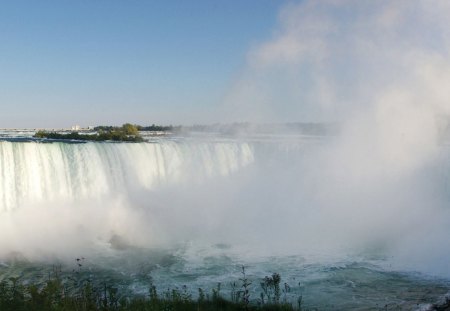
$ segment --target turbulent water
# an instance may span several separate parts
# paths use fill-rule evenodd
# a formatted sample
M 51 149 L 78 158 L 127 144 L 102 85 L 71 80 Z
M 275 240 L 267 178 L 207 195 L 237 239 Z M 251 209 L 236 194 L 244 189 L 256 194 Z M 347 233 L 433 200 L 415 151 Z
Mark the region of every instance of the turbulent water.
M 107 143 L 97 144 L 92 143 L 84 144 L 49 143 L 44 144 L 4 142 L 0 143 L 1 160 L 0 165 L 2 180 L 0 191 L 0 202 L 3 210 L 13 210 L 29 203 L 44 202 L 59 199 L 69 202 L 82 199 L 90 199 L 119 192 L 126 194 L 142 190 L 150 190 L 160 186 L 186 182 L 198 183 L 211 177 L 228 175 L 253 162 L 254 158 L 251 146 L 245 143 L 203 143 L 189 144 L 171 141 L 161 141 L 157 143 L 133 144 L 111 144 Z
M 292 290 L 285 297 L 294 302 L 302 295 L 304 306 L 328 310 L 401 308 L 406 310 L 423 307 L 442 298 L 450 289 L 450 278 L 447 235 L 448 231 L 448 148 L 440 145 L 437 157 L 415 169 L 388 174 L 358 177 L 356 183 L 351 170 L 353 163 L 330 163 L 324 154 L 329 155 L 327 138 L 315 139 L 299 136 L 286 137 L 227 138 L 159 138 L 147 143 L 85 143 L 81 144 L 4 141 L 0 143 L 0 255 L 3 259 L 0 274 L 2 278 L 19 275 L 26 279 L 46 278 L 48 263 L 60 262 L 68 272 L 75 266 L 75 258 L 85 257 L 82 273 L 93 275 L 99 282 L 103 280 L 120 286 L 122 290 L 144 293 L 151 279 L 161 289 L 186 285 L 195 293 L 198 286 L 209 290 L 221 281 L 223 296 L 229 296 L 231 282 L 239 282 L 241 265 L 245 265 L 252 284 L 252 298 L 256 302 L 262 292 L 258 282 L 265 276 L 277 271 Z

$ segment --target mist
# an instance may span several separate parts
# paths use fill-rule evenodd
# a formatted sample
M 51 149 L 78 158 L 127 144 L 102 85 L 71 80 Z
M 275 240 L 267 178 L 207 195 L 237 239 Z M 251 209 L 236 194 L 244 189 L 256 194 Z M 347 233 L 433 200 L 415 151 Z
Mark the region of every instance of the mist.
M 58 177 L 58 181 L 71 180 L 60 189 L 71 189 L 49 198 L 45 195 L 57 185 L 40 186 L 34 201 L 24 200 L 2 215 L 0 243 L 3 257 L 12 252 L 19 252 L 28 258 L 71 258 L 111 248 L 110 238 L 117 235 L 128 245 L 139 247 L 174 247 L 180 243 L 229 244 L 248 256 L 298 255 L 321 254 L 328 259 L 348 256 L 355 259 L 379 252 L 395 268 L 449 277 L 450 235 L 449 185 L 450 149 L 440 135 L 439 120 L 450 115 L 450 20 L 450 5 L 445 1 L 311 1 L 287 4 L 279 13 L 279 24 L 270 39 L 255 46 L 249 51 L 246 65 L 231 87 L 223 103 L 223 121 L 280 122 L 322 122 L 339 124 L 339 131 L 315 141 L 249 142 L 242 137 L 232 142 L 220 142 L 222 149 L 214 147 L 218 142 L 193 141 L 153 153 L 143 150 L 120 149 L 80 151 L 78 161 L 95 158 L 99 161 L 72 168 L 73 174 Z M 38 166 L 44 170 L 52 165 L 46 156 L 49 146 L 39 146 L 34 152 Z M 80 197 L 75 196 L 77 187 L 87 187 Z
M 318 218 L 306 224 L 315 224 L 320 228 L 306 233 L 308 239 L 329 230 L 331 236 L 348 235 L 345 239 L 355 239 L 357 244 L 369 246 L 369 241 L 388 247 L 402 265 L 415 264 L 426 270 L 434 270 L 439 274 L 448 274 L 449 266 L 442 258 L 448 258 L 449 243 L 446 239 L 449 219 L 448 200 L 448 148 L 441 139 L 440 120 L 449 118 L 450 112 L 449 20 L 450 6 L 446 1 L 378 1 L 369 3 L 358 1 L 303 1 L 286 5 L 279 14 L 279 24 L 269 40 L 254 47 L 248 54 L 247 66 L 236 80 L 224 102 L 224 109 L 231 119 L 249 120 L 262 122 L 275 119 L 281 122 L 298 121 L 335 122 L 339 124 L 339 134 L 314 153 L 292 182 L 298 186 L 296 190 L 306 194 L 306 199 L 301 200 L 302 209 L 313 209 Z

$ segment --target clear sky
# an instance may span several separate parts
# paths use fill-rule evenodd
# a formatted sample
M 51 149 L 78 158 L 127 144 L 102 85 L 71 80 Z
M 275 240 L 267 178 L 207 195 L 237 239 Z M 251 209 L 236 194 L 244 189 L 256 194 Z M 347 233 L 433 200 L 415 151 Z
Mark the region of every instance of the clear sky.
M 431 114 L 450 114 L 449 94 L 450 66 L 450 2 L 446 0 L 319 0 L 63 0 L 13 0 L 0 3 L 0 127 L 68 127 L 72 125 L 119 125 L 126 122 L 141 124 L 185 124 L 244 121 L 257 122 L 344 122 L 356 113 L 362 113 L 375 120 L 387 105 L 400 111 L 398 120 L 411 120 L 405 110 L 415 110 L 423 104 Z
M 245 64 L 248 51 L 254 46 L 270 37 L 283 1 L 271 0 L 232 0 L 222 1 L 200 0 L 191 1 L 121 0 L 52 0 L 2 1 L 0 10 L 0 127 L 68 127 L 74 124 L 82 125 L 117 124 L 128 122 L 143 124 L 177 124 L 210 123 L 218 121 L 219 107 L 235 79 Z

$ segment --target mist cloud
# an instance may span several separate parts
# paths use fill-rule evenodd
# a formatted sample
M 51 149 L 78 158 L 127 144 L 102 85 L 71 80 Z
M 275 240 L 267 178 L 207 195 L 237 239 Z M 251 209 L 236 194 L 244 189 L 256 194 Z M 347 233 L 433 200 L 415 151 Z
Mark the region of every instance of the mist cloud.
M 413 100 L 408 106 L 425 105 L 437 113 L 449 113 L 448 88 L 442 87 L 447 84 L 449 76 L 449 23 L 448 19 L 449 5 L 444 1 L 303 1 L 286 5 L 279 14 L 279 24 L 268 41 L 260 44 L 249 51 L 246 66 L 230 91 L 225 103 L 231 119 L 266 121 L 343 121 L 356 110 L 367 110 L 379 104 L 379 99 L 395 92 L 407 93 Z
M 121 178 L 123 174 L 143 177 L 130 182 L 131 187 L 119 187 L 123 198 L 111 196 L 101 208 L 88 204 L 79 211 L 68 206 L 68 214 L 51 211 L 49 218 L 69 223 L 74 219 L 88 227 L 80 235 L 76 226 L 65 228 L 70 239 L 84 241 L 99 237 L 105 243 L 112 232 L 137 245 L 148 247 L 185 240 L 200 240 L 209 243 L 225 242 L 235 245 L 245 244 L 247 253 L 254 249 L 265 249 L 268 256 L 278 252 L 303 254 L 318 248 L 335 255 L 334 248 L 365 249 L 381 245 L 403 269 L 414 257 L 413 269 L 448 276 L 449 266 L 442 258 L 449 258 L 448 238 L 450 231 L 448 175 L 450 152 L 439 139 L 438 119 L 450 113 L 450 4 L 446 1 L 310 1 L 289 4 L 280 11 L 279 24 L 271 38 L 249 51 L 247 64 L 231 89 L 225 101 L 226 117 L 234 121 L 316 121 L 339 122 L 340 132 L 316 144 L 304 146 L 298 141 L 286 148 L 281 144 L 257 144 L 261 149 L 249 149 L 252 161 L 220 178 L 206 179 L 199 185 L 192 182 L 199 173 L 216 163 L 219 168 L 239 154 L 232 142 L 211 155 L 211 159 L 197 159 L 198 155 L 214 149 L 212 142 L 197 150 L 180 144 L 178 151 L 162 153 L 160 164 L 152 164 L 151 153 L 123 150 L 128 163 L 137 163 L 126 170 L 104 170 Z M 176 159 L 187 160 L 186 173 L 173 169 L 174 175 L 181 174 L 185 183 L 135 193 L 151 173 L 151 168 L 166 163 L 176 163 Z M 27 212 L 17 212 L 16 226 L 10 226 L 8 239 L 0 241 L 11 249 L 18 245 L 25 249 L 36 244 L 33 234 L 17 237 L 24 244 L 6 245 L 21 228 L 28 228 L 32 222 Z M 48 248 L 62 243 L 58 235 Z M 52 238 L 60 227 L 46 235 Z M 46 229 L 43 220 L 37 229 Z M 119 151 L 110 149 L 112 156 Z
M 279 13 L 279 23 L 269 40 L 254 47 L 248 54 L 247 64 L 231 89 L 225 101 L 225 109 L 231 119 L 264 122 L 338 122 L 341 132 L 321 149 L 316 150 L 299 172 L 296 182 L 306 194 L 299 204 L 308 205 L 320 217 L 310 221 L 323 230 L 346 235 L 348 240 L 358 235 L 358 243 L 367 243 L 371 240 L 390 244 L 405 264 L 411 258 L 421 258 L 420 268 L 429 269 L 434 266 L 441 273 L 449 267 L 429 259 L 448 256 L 446 234 L 442 232 L 449 222 L 447 182 L 442 171 L 448 171 L 447 148 L 441 145 L 439 121 L 449 117 L 450 111 L 450 4 L 446 1 L 310 1 L 287 4 Z

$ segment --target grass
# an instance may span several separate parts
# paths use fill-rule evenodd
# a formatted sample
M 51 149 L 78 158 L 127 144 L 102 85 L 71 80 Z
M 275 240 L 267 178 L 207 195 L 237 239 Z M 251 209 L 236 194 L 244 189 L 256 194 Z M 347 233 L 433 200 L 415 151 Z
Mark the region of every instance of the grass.
M 235 281 L 232 285 L 231 299 L 225 299 L 221 294 L 221 287 L 220 283 L 208 293 L 202 289 L 198 288 L 198 298 L 193 298 L 187 287 L 168 289 L 162 292 L 158 292 L 156 286 L 150 282 L 147 296 L 121 296 L 115 284 L 104 284 L 100 286 L 94 286 L 91 279 L 81 280 L 75 275 L 66 279 L 62 279 L 60 268 L 55 267 L 52 274 L 44 284 L 32 284 L 23 282 L 18 278 L 10 278 L 0 282 L 0 311 L 38 311 L 42 310 L 67 311 L 77 310 L 82 311 L 101 310 L 105 311 L 136 310 L 157 311 L 161 310 L 168 311 L 176 310 L 197 311 L 222 310 L 226 311 L 241 310 L 278 310 L 282 311 L 301 310 L 301 297 L 296 308 L 285 300 L 281 303 L 280 276 L 276 273 L 261 280 L 261 286 L 263 290 L 260 298 L 252 302 L 249 290 L 250 282 L 246 275 L 245 268 L 242 266 L 242 276 L 237 284 Z M 287 288 L 285 283 L 284 294 Z

